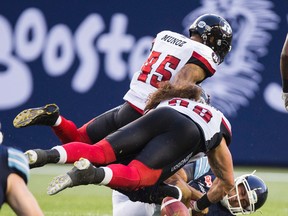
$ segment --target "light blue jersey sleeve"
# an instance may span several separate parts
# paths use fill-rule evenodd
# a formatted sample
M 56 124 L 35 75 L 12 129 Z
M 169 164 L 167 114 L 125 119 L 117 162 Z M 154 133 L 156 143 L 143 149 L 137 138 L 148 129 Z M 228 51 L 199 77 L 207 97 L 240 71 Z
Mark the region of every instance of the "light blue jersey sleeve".
M 22 152 L 14 148 L 9 147 L 8 150 L 8 165 L 11 169 L 16 170 L 16 171 L 21 173 L 22 175 L 22 177 L 24 177 L 26 182 L 28 182 L 30 171 L 27 158 L 25 156 Z
M 208 172 L 210 168 L 210 165 L 209 165 L 207 156 L 203 157 L 202 157 L 195 161 L 196 165 L 195 163 L 194 174 L 194 179 L 196 179 Z

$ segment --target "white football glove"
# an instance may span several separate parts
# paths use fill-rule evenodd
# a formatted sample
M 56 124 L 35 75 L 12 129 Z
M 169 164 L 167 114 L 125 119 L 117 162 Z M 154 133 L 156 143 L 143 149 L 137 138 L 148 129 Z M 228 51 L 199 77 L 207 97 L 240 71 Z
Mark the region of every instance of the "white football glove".
M 288 93 L 284 93 L 283 91 L 282 96 L 283 101 L 284 99 L 284 105 L 286 110 L 288 111 Z

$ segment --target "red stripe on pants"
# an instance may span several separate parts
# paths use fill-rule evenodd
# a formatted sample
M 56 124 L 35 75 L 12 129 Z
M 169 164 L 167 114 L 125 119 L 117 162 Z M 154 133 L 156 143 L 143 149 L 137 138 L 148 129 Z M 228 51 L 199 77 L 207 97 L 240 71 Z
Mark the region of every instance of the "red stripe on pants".
M 104 139 L 93 145 L 90 145 L 85 143 L 75 142 L 70 143 L 62 146 L 65 150 L 67 154 L 67 162 L 65 163 L 72 163 L 79 160 L 81 158 L 85 158 L 89 160 L 92 164 L 97 165 L 105 165 L 109 163 L 116 161 L 116 157 L 112 147 L 108 141 Z
M 63 144 L 71 142 L 81 142 L 85 143 L 92 144 L 92 143 L 86 131 L 86 128 L 89 122 L 84 125 L 80 128 L 78 129 L 74 123 L 74 122 L 71 121 L 66 119 L 62 116 L 61 117 L 62 121 L 61 121 L 60 125 L 53 127 L 52 128 L 53 131 Z
M 148 167 L 144 164 L 141 162 L 137 160 L 132 160 L 127 166 L 120 164 L 112 164 L 108 166 L 111 170 L 112 170 L 113 174 L 112 178 L 108 185 L 109 187 L 114 188 L 119 188 L 133 190 L 146 186 L 152 186 L 158 181 L 162 171 L 161 169 L 156 170 Z

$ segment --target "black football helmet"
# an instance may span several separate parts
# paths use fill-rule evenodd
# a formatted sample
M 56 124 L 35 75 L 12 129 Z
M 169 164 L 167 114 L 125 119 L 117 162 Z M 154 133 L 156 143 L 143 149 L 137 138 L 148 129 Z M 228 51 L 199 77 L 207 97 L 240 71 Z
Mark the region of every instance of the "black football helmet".
M 255 175 L 254 176 L 255 170 L 252 174 L 248 174 L 240 176 L 235 179 L 235 183 L 236 195 L 231 196 L 227 195 L 225 196 L 221 202 L 223 206 L 224 206 L 229 210 L 231 214 L 236 215 L 240 215 L 251 214 L 253 213 L 263 206 L 267 199 L 268 193 L 268 189 L 266 185 L 263 180 Z M 248 196 L 249 202 L 249 204 L 247 208 L 242 207 L 238 191 L 238 185 L 241 185 L 239 184 L 243 184 L 244 187 Z M 229 200 L 230 199 L 234 197 L 235 196 L 237 197 L 239 206 L 238 207 L 234 207 L 230 205 Z
M 232 37 L 233 36 L 232 29 L 230 25 L 225 19 L 218 15 L 212 14 L 204 14 L 196 19 L 192 24 L 189 29 L 190 38 L 193 34 L 199 34 L 203 40 L 203 44 L 207 45 L 208 46 L 217 54 L 219 58 L 219 62 L 217 63 L 221 64 L 227 54 L 231 49 Z

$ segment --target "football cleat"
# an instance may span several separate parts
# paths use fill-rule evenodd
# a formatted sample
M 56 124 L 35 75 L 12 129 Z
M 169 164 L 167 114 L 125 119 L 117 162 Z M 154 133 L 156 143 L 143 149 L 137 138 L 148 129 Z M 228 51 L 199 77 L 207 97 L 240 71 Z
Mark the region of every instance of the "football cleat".
M 13 124 L 15 128 L 21 128 L 33 125 L 40 125 L 53 126 L 56 122 L 60 114 L 59 109 L 59 107 L 55 104 L 48 104 L 42 107 L 32 108 L 24 110 L 17 115 L 13 120 Z
M 47 164 L 47 154 L 45 150 L 39 149 L 35 149 L 33 150 L 29 150 L 24 153 L 27 159 L 28 159 L 29 167 L 32 168 L 41 167 Z
M 80 185 L 84 185 L 93 184 L 94 180 L 95 172 L 95 168 L 90 162 L 90 161 L 84 158 L 79 159 L 81 160 L 75 162 L 73 169 L 66 173 L 66 174 L 55 177 L 50 183 L 47 189 L 47 194 L 49 195 L 53 195 L 69 187 L 72 187 Z
M 54 195 L 63 190 L 69 187 L 73 187 L 73 183 L 72 180 L 68 174 L 64 174 L 56 177 L 51 181 L 47 189 L 47 194 L 50 195 Z

